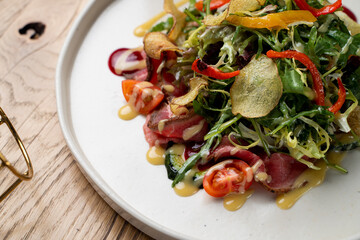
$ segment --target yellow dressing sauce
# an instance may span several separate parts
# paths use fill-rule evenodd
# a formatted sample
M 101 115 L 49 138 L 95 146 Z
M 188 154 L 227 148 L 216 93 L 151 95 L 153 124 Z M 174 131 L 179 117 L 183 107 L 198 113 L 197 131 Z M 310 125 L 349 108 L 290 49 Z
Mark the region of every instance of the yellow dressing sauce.
M 299 187 L 287 193 L 279 195 L 276 199 L 276 203 L 279 208 L 284 209 L 289 209 L 295 204 L 297 200 L 301 198 L 306 192 L 322 183 L 325 177 L 326 171 L 328 168 L 324 160 L 315 165 L 321 169 L 319 170 L 308 169 L 301 174 L 295 182 L 294 186 Z M 330 152 L 327 156 L 328 162 L 335 164 L 339 164 L 345 155 L 345 153 L 341 152 Z
M 154 146 L 150 148 L 147 153 L 146 156 L 148 162 L 154 165 L 163 165 L 165 161 L 165 149 L 159 146 Z
M 162 11 L 146 22 L 139 26 L 135 28 L 134 33 L 135 36 L 139 37 L 143 37 L 152 26 L 163 17 L 167 14 L 166 12 Z M 182 0 L 174 4 L 178 7 L 188 2 L 190 0 Z
M 121 74 L 123 70 L 124 71 L 129 71 L 139 69 L 146 68 L 146 60 L 144 59 L 140 61 L 127 61 L 128 57 L 132 54 L 137 51 L 142 51 L 143 49 L 143 47 L 139 47 L 137 48 L 130 49 L 121 54 L 121 55 L 117 60 L 114 67 L 115 67 L 115 71 L 117 74 Z
M 173 85 L 167 84 L 162 86 L 164 87 L 163 88 L 166 92 L 171 93 L 175 91 L 175 87 Z
M 224 197 L 223 201 L 223 205 L 226 210 L 231 211 L 235 211 L 241 208 L 245 203 L 248 198 L 254 193 L 254 189 L 248 189 L 245 193 L 241 194 L 230 194 Z
M 119 109 L 118 114 L 119 118 L 123 120 L 131 120 L 135 118 L 135 117 L 139 115 L 139 113 L 132 108 L 129 104 L 127 104 L 125 105 Z
M 188 171 L 183 180 L 177 184 L 175 186 L 173 189 L 177 195 L 184 197 L 190 196 L 198 192 L 199 188 L 194 184 L 193 177 L 197 170 L 193 169 L 189 171 Z M 174 144 L 174 145 L 170 147 L 167 151 L 172 154 L 179 155 L 184 159 L 185 145 L 181 144 Z
M 355 142 L 356 140 L 353 134 L 349 133 L 341 133 L 343 134 L 339 134 L 336 136 L 338 141 L 342 143 L 343 144 L 349 144 Z
M 183 197 L 186 197 L 194 195 L 195 193 L 199 191 L 199 190 L 198 186 L 195 185 L 192 178 L 196 172 L 197 171 L 193 169 L 188 172 L 183 180 L 184 181 L 182 181 L 175 185 L 175 187 L 173 188 L 176 194 Z
M 192 126 L 184 130 L 183 135 L 184 136 L 182 136 L 185 141 L 190 139 L 197 134 L 202 130 L 205 122 L 205 120 L 203 120 L 199 122 L 199 124 Z
M 184 160 L 184 156 L 183 155 L 185 151 L 185 145 L 181 144 L 175 144 L 168 149 L 169 153 L 182 156 Z

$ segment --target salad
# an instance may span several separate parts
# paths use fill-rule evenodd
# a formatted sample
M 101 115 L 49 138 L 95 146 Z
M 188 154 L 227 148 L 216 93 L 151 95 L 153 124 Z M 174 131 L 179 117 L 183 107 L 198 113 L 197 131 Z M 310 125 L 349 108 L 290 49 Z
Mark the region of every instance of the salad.
M 194 190 L 204 189 L 207 194 L 216 198 L 240 196 L 247 198 L 252 193 L 249 189 L 252 184 L 258 184 L 278 196 L 277 203 L 282 208 L 289 208 L 305 192 L 321 182 L 328 167 L 347 174 L 347 171 L 340 165 L 342 153 L 360 147 L 360 108 L 358 104 L 360 97 L 360 25 L 356 23 L 356 17 L 338 0 L 332 3 L 325 0 L 210 0 L 199 1 L 191 0 L 183 11 L 178 9 L 172 0 L 164 0 L 164 11 L 172 15 L 165 20 L 152 26 L 143 38 L 143 46 L 131 49 L 121 47 L 109 57 L 109 67 L 114 74 L 124 77 L 121 88 L 128 104 L 119 111 L 120 118 L 129 120 L 140 114 L 145 115 L 144 134 L 149 146 L 163 159 L 172 187 L 176 188 L 180 184 L 190 184 Z M 286 205 L 281 205 L 292 196 L 296 199 Z

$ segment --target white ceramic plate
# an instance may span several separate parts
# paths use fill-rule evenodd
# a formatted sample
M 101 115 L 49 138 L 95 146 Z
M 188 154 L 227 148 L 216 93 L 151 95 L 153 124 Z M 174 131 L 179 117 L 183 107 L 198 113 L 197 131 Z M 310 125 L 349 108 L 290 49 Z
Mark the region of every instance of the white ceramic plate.
M 112 51 L 121 47 L 135 47 L 141 45 L 142 39 L 135 37 L 132 33 L 134 28 L 162 10 L 162 0 L 103 0 L 91 2 L 74 25 L 62 51 L 58 68 L 56 85 L 59 117 L 65 138 L 84 174 L 106 201 L 120 214 L 141 230 L 156 238 L 168 239 L 172 238 L 191 239 L 360 239 L 360 169 L 359 152 L 351 152 L 344 161 L 344 166 L 351 171 L 346 176 L 330 171 L 324 184 L 308 193 L 290 210 L 281 210 L 276 206 L 273 194 L 258 189 L 241 210 L 234 212 L 226 211 L 222 205 L 222 201 L 211 198 L 202 191 L 192 197 L 184 198 L 178 196 L 172 191 L 164 166 L 153 166 L 148 163 L 145 156 L 149 146 L 144 139 L 142 128 L 145 119 L 140 116 L 132 121 L 125 122 L 118 118 L 117 111 L 125 103 L 121 91 L 121 79 L 109 72 L 107 65 L 107 60 Z M 344 0 L 344 4 L 348 6 L 354 11 L 360 14 L 360 1 Z

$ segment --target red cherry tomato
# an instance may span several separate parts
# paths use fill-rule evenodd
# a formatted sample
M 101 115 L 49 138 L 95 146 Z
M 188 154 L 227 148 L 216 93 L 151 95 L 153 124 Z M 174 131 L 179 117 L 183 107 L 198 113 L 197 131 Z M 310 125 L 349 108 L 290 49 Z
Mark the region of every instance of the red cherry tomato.
M 203 182 L 203 186 L 206 192 L 210 195 L 214 197 L 223 197 L 227 195 L 232 192 L 236 192 L 243 193 L 251 186 L 253 178 L 253 174 L 252 170 L 247 163 L 241 160 L 227 160 L 217 164 L 210 168 L 204 177 Z
M 163 101 L 164 95 L 159 87 L 153 85 L 152 83 L 144 81 L 139 81 L 130 79 L 122 81 L 122 88 L 123 94 L 127 102 L 133 106 L 135 110 L 141 114 L 148 114 L 153 110 Z

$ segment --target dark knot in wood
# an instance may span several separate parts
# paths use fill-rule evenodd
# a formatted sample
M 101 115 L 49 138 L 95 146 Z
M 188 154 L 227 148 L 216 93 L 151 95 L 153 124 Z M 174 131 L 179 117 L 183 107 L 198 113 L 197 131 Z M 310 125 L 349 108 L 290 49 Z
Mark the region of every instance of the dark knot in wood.
M 29 29 L 33 30 L 34 32 L 30 37 L 30 39 L 34 39 L 33 40 L 37 39 L 44 33 L 46 25 L 40 22 L 34 22 L 26 24 L 23 28 L 19 29 L 19 33 L 22 35 L 26 34 Z

